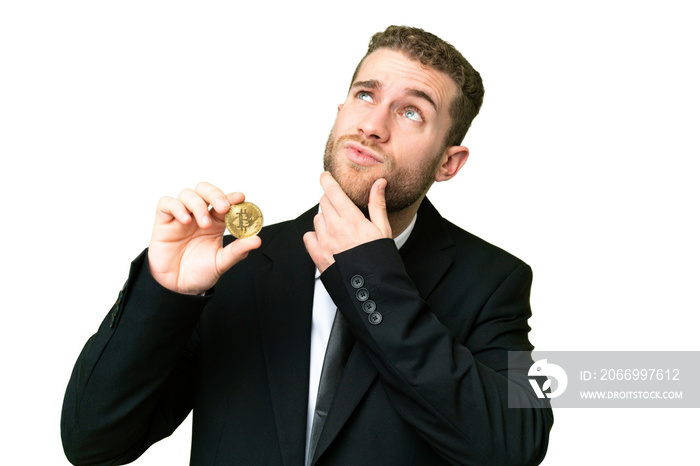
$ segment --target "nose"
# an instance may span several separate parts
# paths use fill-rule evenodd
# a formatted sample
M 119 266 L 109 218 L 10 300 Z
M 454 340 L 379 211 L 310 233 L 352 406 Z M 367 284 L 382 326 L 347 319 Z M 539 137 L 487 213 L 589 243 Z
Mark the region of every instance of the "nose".
M 376 142 L 385 142 L 389 139 L 390 131 L 389 108 L 379 105 L 373 107 L 361 116 L 357 129 L 359 133 L 368 139 L 374 140 Z

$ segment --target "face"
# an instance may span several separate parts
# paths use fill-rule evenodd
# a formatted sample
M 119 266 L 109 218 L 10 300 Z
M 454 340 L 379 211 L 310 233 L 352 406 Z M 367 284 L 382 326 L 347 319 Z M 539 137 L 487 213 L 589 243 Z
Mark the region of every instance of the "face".
M 431 186 L 446 150 L 444 141 L 450 125 L 449 106 L 458 91 L 457 86 L 447 74 L 425 67 L 400 52 L 387 49 L 379 49 L 366 57 L 359 70 L 346 100 L 339 108 L 338 114 L 327 143 L 324 159 L 324 168 L 329 171 L 356 205 L 366 212 L 371 187 L 378 178 L 387 178 L 386 199 L 388 213 L 398 212 L 418 202 Z

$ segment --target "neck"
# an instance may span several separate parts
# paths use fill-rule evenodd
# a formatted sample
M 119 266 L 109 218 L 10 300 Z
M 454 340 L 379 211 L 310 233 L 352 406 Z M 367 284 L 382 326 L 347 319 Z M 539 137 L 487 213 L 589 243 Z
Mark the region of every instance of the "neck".
M 395 238 L 403 232 L 409 225 L 413 219 L 425 196 L 424 193 L 418 200 L 408 207 L 400 211 L 388 214 L 388 219 L 392 229 L 392 237 Z

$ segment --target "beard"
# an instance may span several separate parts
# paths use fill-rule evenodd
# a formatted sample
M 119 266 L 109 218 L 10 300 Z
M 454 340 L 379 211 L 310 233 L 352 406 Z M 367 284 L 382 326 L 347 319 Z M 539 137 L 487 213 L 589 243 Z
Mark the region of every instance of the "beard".
M 377 179 L 384 177 L 387 181 L 385 196 L 387 213 L 391 214 L 402 211 L 415 203 L 427 192 L 434 180 L 434 176 L 440 161 L 442 151 L 434 156 L 431 162 L 422 166 L 410 167 L 397 167 L 393 156 L 383 151 L 381 147 L 373 141 L 358 135 L 347 135 L 336 138 L 331 130 L 326 146 L 324 156 L 324 170 L 329 171 L 333 177 L 339 184 L 345 193 L 364 214 L 368 215 L 369 194 L 372 186 Z M 382 158 L 383 162 L 380 173 L 372 175 L 371 171 L 376 170 L 376 166 L 368 167 L 362 166 L 345 159 L 339 152 L 342 142 L 352 141 L 360 144 L 379 154 Z

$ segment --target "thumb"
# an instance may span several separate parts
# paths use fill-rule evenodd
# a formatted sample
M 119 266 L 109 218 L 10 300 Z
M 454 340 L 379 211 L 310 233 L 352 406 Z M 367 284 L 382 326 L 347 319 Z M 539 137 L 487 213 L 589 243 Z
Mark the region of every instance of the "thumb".
M 217 256 L 217 271 L 220 275 L 229 269 L 234 265 L 247 257 L 249 252 L 259 247 L 262 241 L 257 235 L 247 238 L 237 239 L 224 248 L 219 250 Z
M 382 178 L 376 180 L 371 189 L 369 198 L 368 209 L 371 222 L 378 227 L 384 237 L 389 238 L 393 236 L 386 209 L 386 205 L 385 190 L 387 183 L 386 179 Z

